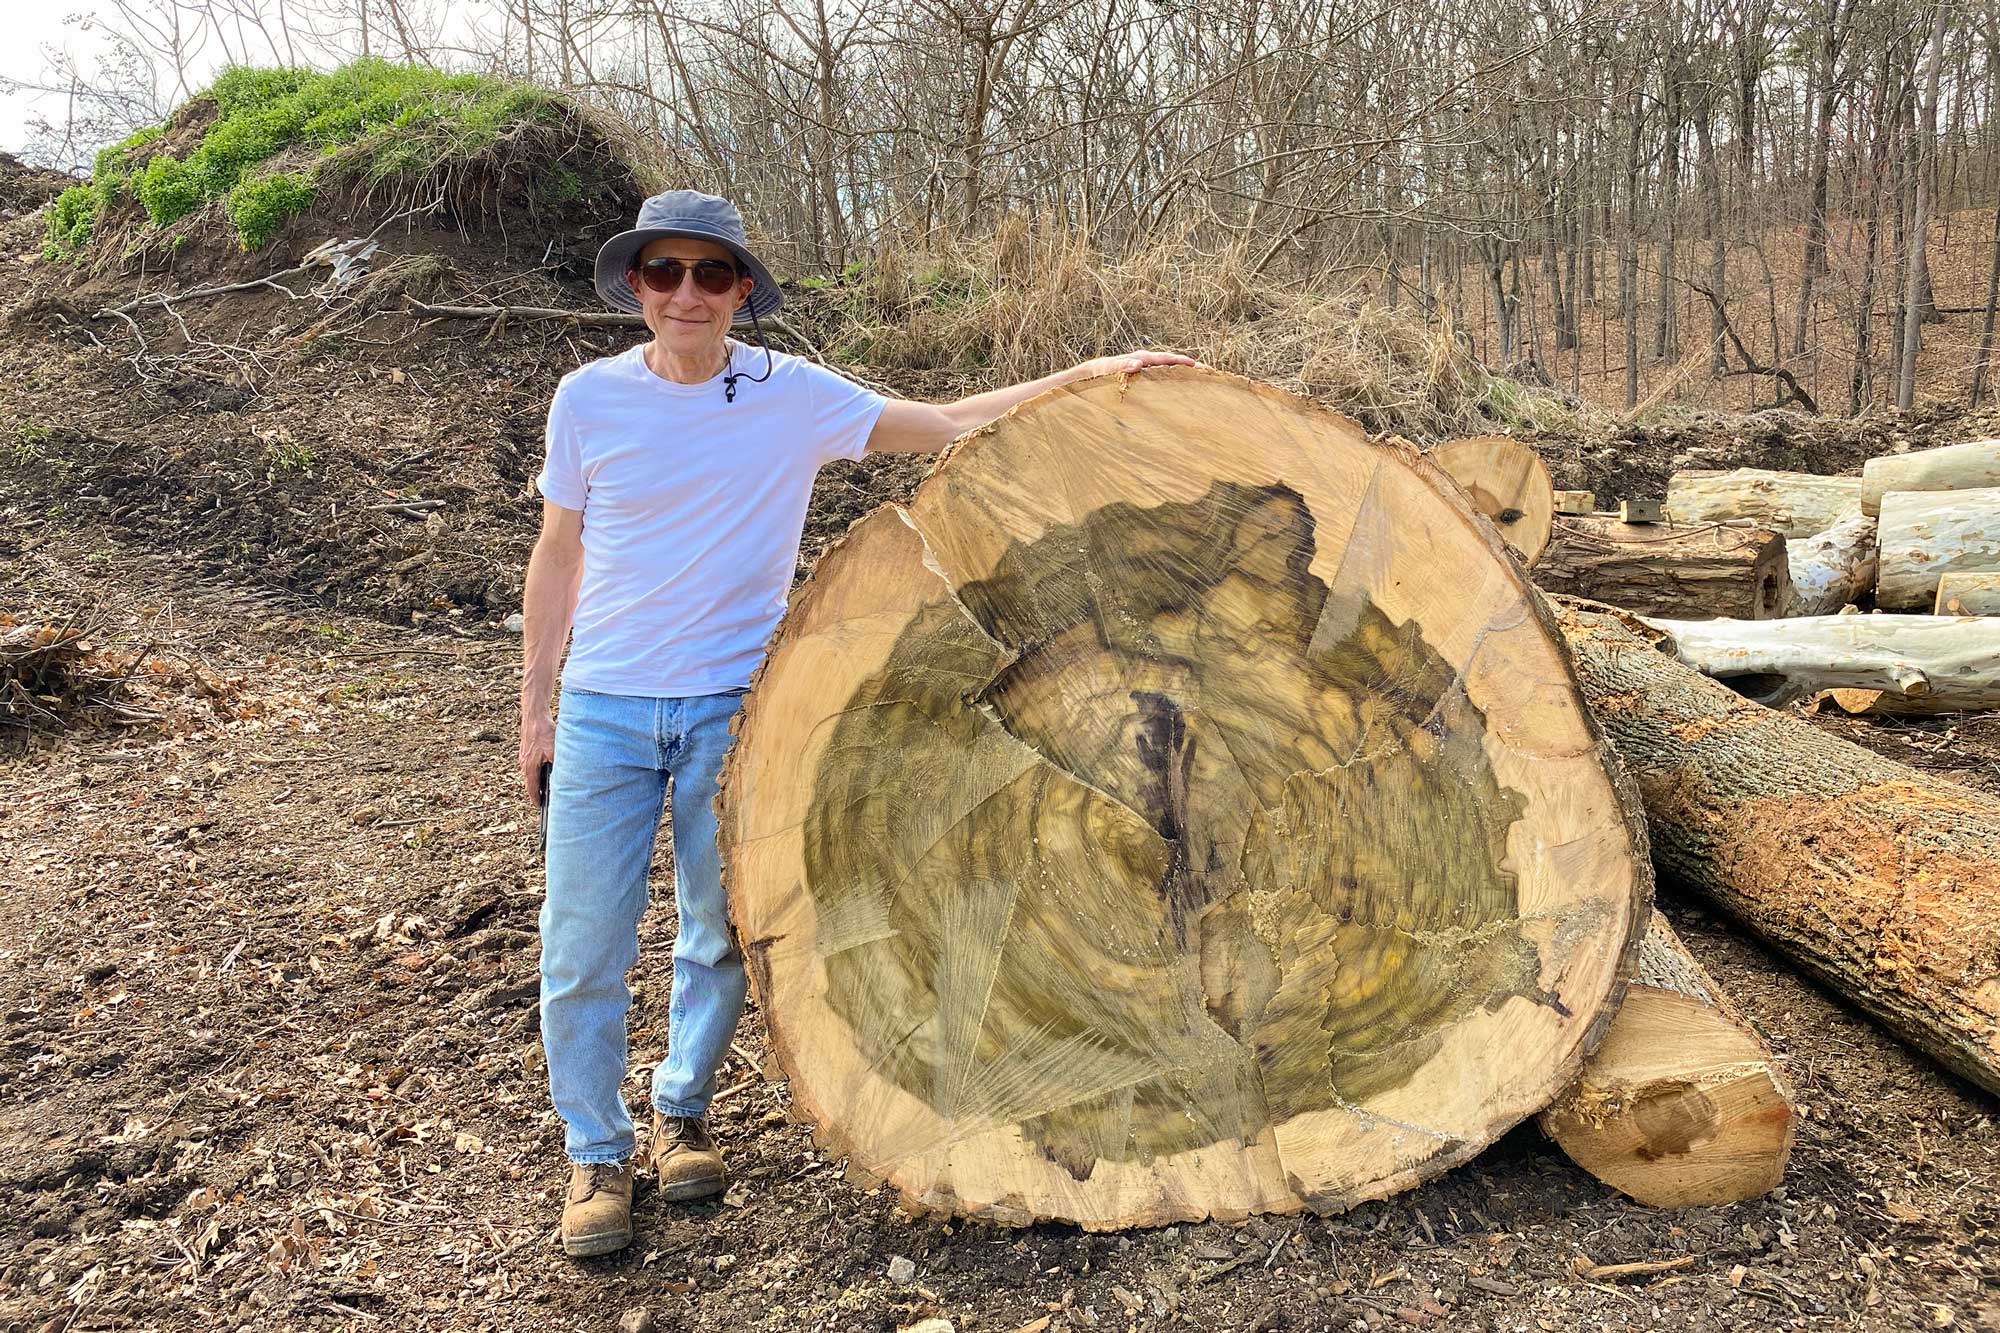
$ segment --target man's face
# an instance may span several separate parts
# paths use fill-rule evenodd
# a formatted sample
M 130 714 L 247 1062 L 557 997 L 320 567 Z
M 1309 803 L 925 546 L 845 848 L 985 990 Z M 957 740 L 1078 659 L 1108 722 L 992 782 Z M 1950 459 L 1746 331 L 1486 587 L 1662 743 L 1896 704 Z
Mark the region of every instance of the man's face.
M 749 295 L 754 280 L 744 274 L 732 288 L 718 295 L 702 290 L 690 270 L 672 292 L 655 292 L 634 272 L 627 277 L 640 301 L 647 325 L 672 354 L 694 356 L 721 348 L 737 309 Z M 663 238 L 647 244 L 639 254 L 638 264 L 664 257 L 678 259 L 690 266 L 701 260 L 718 260 L 736 266 L 731 252 L 719 243 L 691 238 Z

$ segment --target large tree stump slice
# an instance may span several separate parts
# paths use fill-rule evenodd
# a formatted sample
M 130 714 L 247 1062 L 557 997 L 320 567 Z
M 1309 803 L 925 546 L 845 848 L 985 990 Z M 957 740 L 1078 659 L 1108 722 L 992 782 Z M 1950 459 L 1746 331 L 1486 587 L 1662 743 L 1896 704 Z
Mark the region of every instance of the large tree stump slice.
M 732 914 L 795 1102 L 828 1148 L 922 1206 L 1015 1223 L 1056 1218 L 1096 1229 L 1311 1207 L 1329 1211 L 1399 1190 L 1465 1159 L 1562 1090 L 1600 1035 L 1628 972 L 1651 889 L 1642 826 L 1587 712 L 1545 610 L 1495 536 L 1407 445 L 1371 445 L 1355 425 L 1272 389 L 1213 372 L 1183 369 L 1101 378 L 1051 391 L 954 447 L 909 503 L 861 520 L 796 596 L 742 713 L 719 804 Z
M 1525 566 L 1532 567 L 1539 559 L 1550 538 L 1555 510 L 1555 493 L 1550 475 L 1541 457 L 1527 444 L 1506 436 L 1475 436 L 1446 441 L 1431 451 L 1428 457 L 1467 493 L 1475 510 L 1495 524 L 1508 547 L 1513 550 Z

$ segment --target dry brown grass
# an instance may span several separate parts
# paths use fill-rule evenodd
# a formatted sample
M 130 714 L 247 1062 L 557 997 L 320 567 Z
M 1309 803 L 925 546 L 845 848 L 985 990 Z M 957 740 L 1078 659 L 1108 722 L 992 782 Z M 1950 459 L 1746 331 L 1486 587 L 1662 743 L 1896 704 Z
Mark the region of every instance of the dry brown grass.
M 848 323 L 831 350 L 836 359 L 886 371 L 951 371 L 998 384 L 1028 379 L 1090 357 L 1152 346 L 1181 351 L 1222 369 L 1266 379 L 1353 415 L 1369 428 L 1426 440 L 1499 427 L 1547 431 L 1574 426 L 1575 411 L 1556 397 L 1486 373 L 1447 322 L 1432 324 L 1346 293 L 1331 295 L 1305 287 L 1277 287 L 1252 278 L 1241 251 L 1204 252 L 1181 240 L 1119 260 L 1098 254 L 1072 234 L 1034 226 L 1015 215 L 990 240 L 928 255 L 888 246 L 864 273 L 831 293 Z

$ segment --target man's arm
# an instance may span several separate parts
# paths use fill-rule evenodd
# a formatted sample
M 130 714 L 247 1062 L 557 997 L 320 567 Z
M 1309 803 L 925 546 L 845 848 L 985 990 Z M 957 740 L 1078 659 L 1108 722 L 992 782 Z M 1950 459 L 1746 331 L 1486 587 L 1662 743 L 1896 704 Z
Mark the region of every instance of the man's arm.
M 886 403 L 867 442 L 867 452 L 936 452 L 963 434 L 995 419 L 1017 404 L 1044 391 L 1066 383 L 1116 371 L 1136 372 L 1150 366 L 1198 364 L 1190 358 L 1172 353 L 1144 351 L 1092 360 L 1042 378 L 968 397 L 943 405 L 893 399 Z
M 554 740 L 551 701 L 561 657 L 570 629 L 583 567 L 582 512 L 544 500 L 541 531 L 528 564 L 524 587 L 523 652 L 519 762 L 524 791 L 531 805 L 539 802 L 538 779 L 541 764 L 553 760 Z

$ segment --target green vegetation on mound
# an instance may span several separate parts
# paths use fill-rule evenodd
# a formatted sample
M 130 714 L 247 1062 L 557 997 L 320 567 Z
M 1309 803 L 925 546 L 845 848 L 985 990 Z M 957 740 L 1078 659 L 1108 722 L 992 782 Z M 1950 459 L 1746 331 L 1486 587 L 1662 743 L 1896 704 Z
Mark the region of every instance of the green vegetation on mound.
M 73 258 L 88 244 L 99 221 L 126 197 L 137 199 L 151 227 L 164 227 L 219 200 L 246 251 L 259 249 L 292 217 L 310 205 L 319 186 L 335 177 L 372 183 L 399 176 L 423 175 L 488 147 L 518 125 L 562 115 L 555 94 L 479 74 L 456 74 L 364 57 L 327 74 L 302 68 L 229 67 L 171 123 L 147 128 L 97 153 L 91 180 L 65 190 L 51 206 L 44 254 L 50 259 Z M 194 144 L 139 151 L 165 137 L 203 101 L 213 104 L 214 118 Z M 565 183 L 558 178 L 549 188 L 559 194 Z

